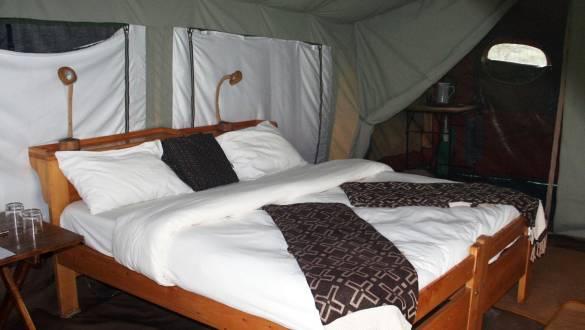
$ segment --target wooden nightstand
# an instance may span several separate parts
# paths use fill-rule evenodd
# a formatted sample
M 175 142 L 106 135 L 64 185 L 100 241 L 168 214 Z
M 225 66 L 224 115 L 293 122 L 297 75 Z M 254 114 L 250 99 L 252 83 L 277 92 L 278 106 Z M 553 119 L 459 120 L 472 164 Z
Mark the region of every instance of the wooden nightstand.
M 4 248 L 14 253 L 14 255 L 0 260 L 1 275 L 6 287 L 6 293 L 4 298 L 0 307 L 0 329 L 7 319 L 15 302 L 19 311 L 25 322 L 28 329 L 36 329 L 22 298 L 19 291 L 31 266 L 38 263 L 41 255 L 58 252 L 65 249 L 73 247 L 79 244 L 83 241 L 83 237 L 79 235 L 59 227 L 47 223 L 43 223 L 42 230 L 36 233 L 34 239 L 31 231 L 27 233 L 19 232 L 18 238 L 11 223 L 4 220 L 2 215 L 0 215 L 0 232 L 10 230 L 7 235 L 0 236 L 0 247 Z M 12 264 L 17 264 L 13 272 L 10 268 Z

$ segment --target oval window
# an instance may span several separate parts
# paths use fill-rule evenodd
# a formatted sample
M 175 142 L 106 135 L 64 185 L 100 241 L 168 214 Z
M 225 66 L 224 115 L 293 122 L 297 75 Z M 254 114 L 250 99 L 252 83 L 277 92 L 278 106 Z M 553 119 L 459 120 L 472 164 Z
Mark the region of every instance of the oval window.
M 523 44 L 507 43 L 501 43 L 491 46 L 488 50 L 484 58 L 484 66 L 488 74 L 493 78 L 507 83 L 520 84 L 526 84 L 533 81 L 546 71 L 549 66 L 548 58 L 542 50 L 533 46 Z

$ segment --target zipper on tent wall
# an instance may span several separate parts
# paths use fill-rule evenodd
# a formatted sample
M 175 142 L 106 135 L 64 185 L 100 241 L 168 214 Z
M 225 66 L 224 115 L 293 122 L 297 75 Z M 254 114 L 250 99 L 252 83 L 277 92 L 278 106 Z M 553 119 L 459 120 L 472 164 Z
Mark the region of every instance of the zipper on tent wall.
M 130 82 L 129 75 L 129 25 L 124 25 L 123 27 L 125 39 L 125 133 L 128 133 L 130 129 L 130 93 L 129 80 Z
M 314 163 L 317 163 L 319 152 L 321 142 L 321 138 L 323 109 L 323 56 L 322 45 L 318 45 L 319 63 L 319 115 L 318 134 L 318 138 L 316 150 L 315 154 Z
M 190 69 L 190 86 L 191 96 L 190 100 L 191 112 L 191 127 L 192 129 L 195 125 L 195 88 L 194 65 L 193 42 L 192 37 L 194 28 L 187 28 L 188 38 L 189 51 Z
M 13 36 L 12 25 L 10 24 L 5 24 L 6 33 L 7 37 L 7 49 L 14 52 L 15 48 L 14 40 Z

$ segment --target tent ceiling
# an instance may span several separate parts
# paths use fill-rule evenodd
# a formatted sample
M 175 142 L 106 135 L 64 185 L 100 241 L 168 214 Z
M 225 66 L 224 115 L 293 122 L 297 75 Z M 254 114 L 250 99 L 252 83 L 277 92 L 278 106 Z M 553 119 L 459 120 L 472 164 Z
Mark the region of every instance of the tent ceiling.
M 256 3 L 267 6 L 287 10 L 308 13 L 337 22 L 344 23 L 350 23 L 381 14 L 399 7 L 414 0 L 293 0 L 236 0 L 241 2 Z

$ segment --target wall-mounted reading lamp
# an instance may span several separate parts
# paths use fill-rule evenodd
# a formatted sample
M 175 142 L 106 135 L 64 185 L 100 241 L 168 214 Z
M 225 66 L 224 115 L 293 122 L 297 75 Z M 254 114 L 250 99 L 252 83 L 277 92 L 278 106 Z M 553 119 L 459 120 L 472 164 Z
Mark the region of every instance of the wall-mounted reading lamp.
M 223 76 L 219 81 L 216 88 L 215 101 L 215 106 L 216 116 L 217 122 L 221 129 L 228 123 L 224 122 L 221 118 L 219 103 L 219 98 L 221 86 L 224 81 L 228 80 L 230 85 L 234 85 L 238 83 L 242 80 L 243 76 L 241 71 L 237 70 L 231 74 Z
M 80 150 L 80 143 L 79 139 L 73 138 L 73 106 L 72 102 L 73 98 L 73 85 L 77 79 L 77 75 L 75 71 L 70 67 L 60 67 L 58 70 L 58 76 L 62 83 L 67 87 L 68 91 L 67 100 L 68 114 L 67 137 L 59 141 L 59 150 Z

